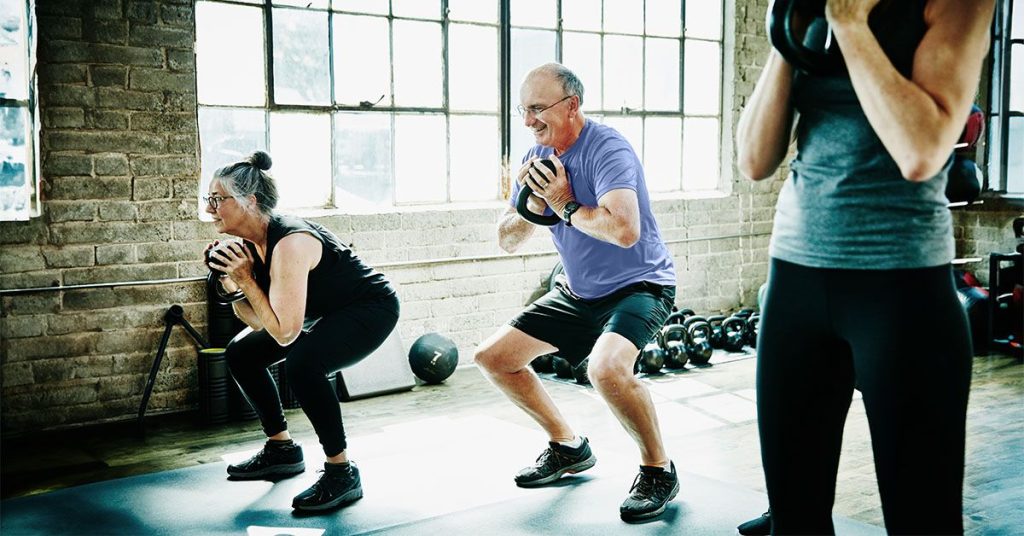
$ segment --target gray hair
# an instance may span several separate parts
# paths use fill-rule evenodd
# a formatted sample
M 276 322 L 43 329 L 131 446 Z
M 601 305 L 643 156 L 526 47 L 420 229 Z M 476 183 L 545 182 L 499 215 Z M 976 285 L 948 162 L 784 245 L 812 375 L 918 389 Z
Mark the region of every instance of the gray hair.
M 256 199 L 256 207 L 262 214 L 270 215 L 277 204 L 279 197 L 275 181 L 268 171 L 272 164 L 270 155 L 262 151 L 255 151 L 247 159 L 230 164 L 219 169 L 214 172 L 213 178 L 220 181 L 227 193 L 235 198 L 245 206 L 248 206 L 248 195 L 254 195 Z
M 563 65 L 558 63 L 548 63 L 538 68 L 537 71 L 544 71 L 551 75 L 560 82 L 566 95 L 574 96 L 578 96 L 579 105 L 582 106 L 584 94 L 584 85 L 577 75 L 571 70 Z

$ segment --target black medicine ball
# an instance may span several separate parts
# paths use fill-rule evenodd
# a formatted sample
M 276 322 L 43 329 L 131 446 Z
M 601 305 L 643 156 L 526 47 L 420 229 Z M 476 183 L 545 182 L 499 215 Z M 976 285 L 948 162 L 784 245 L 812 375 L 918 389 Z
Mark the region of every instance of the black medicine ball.
M 446 380 L 454 371 L 458 363 L 458 348 L 452 340 L 438 333 L 427 333 L 418 338 L 411 347 L 409 353 L 409 360 L 411 369 L 416 376 L 427 384 L 439 384 Z

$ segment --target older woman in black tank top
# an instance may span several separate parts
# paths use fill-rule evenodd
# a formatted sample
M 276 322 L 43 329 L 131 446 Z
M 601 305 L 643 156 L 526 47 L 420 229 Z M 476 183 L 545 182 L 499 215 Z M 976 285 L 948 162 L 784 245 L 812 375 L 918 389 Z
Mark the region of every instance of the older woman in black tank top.
M 826 0 L 825 15 L 845 60 L 846 72 L 834 77 L 798 72 L 774 49 L 737 125 L 737 168 L 753 181 L 773 176 L 788 153 L 795 132 L 798 152 L 779 197 L 770 249 L 769 279 L 758 337 L 757 404 L 762 457 L 771 512 L 738 528 L 742 534 L 833 534 L 831 514 L 845 419 L 855 385 L 863 393 L 886 529 L 899 534 L 962 534 L 962 492 L 966 413 L 971 367 L 970 341 L 964 314 L 956 298 L 950 265 L 953 255 L 952 224 L 942 195 L 949 159 L 976 92 L 994 8 L 993 0 Z M 916 331 L 930 334 L 923 339 L 906 336 Z
M 327 376 L 366 357 L 386 339 L 397 323 L 399 307 L 395 292 L 383 276 L 367 266 L 326 229 L 315 223 L 273 213 L 278 197 L 274 179 L 266 172 L 271 166 L 270 156 L 258 151 L 247 159 L 217 170 L 210 184 L 206 210 L 218 231 L 238 237 L 243 241 L 215 242 L 207 247 L 211 264 L 226 274 L 221 281 L 227 291 L 241 290 L 246 298 L 233 304 L 235 314 L 249 326 L 229 343 L 226 355 L 230 371 L 258 415 L 268 442 L 251 458 L 226 469 L 233 479 L 261 479 L 294 475 L 305 470 L 301 447 L 290 437 L 277 388 L 267 368 L 283 360 L 289 384 L 317 434 L 326 456 L 325 470 L 319 481 L 293 499 L 293 508 L 312 511 L 327 510 L 360 498 L 363 492 L 357 467 L 349 461 L 339 402 Z

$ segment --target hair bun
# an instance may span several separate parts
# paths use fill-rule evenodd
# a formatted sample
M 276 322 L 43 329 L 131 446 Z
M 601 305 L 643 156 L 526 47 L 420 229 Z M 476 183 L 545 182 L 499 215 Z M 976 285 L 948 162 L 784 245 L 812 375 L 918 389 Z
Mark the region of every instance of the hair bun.
M 256 151 L 250 155 L 248 159 L 249 163 L 260 169 L 265 171 L 270 169 L 272 164 L 272 160 L 269 154 L 263 151 Z

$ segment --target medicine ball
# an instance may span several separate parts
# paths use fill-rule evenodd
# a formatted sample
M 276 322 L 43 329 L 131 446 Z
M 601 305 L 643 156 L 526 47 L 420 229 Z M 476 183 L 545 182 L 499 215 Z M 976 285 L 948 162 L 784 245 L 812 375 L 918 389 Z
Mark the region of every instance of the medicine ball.
M 452 340 L 438 333 L 427 333 L 418 338 L 411 347 L 409 353 L 409 360 L 412 371 L 419 379 L 428 384 L 438 384 L 446 380 L 454 371 L 458 363 L 458 348 Z

